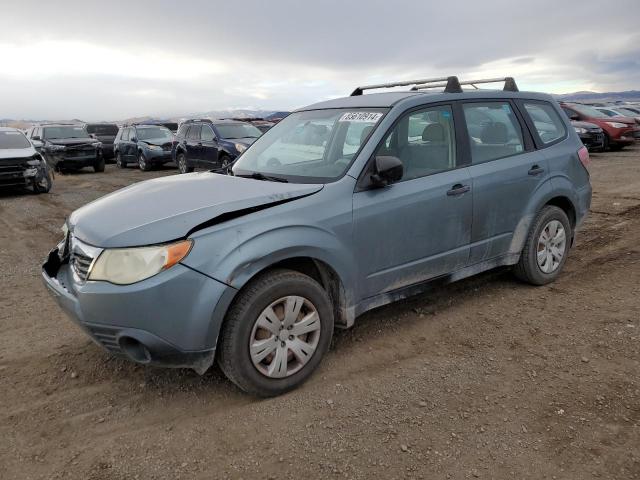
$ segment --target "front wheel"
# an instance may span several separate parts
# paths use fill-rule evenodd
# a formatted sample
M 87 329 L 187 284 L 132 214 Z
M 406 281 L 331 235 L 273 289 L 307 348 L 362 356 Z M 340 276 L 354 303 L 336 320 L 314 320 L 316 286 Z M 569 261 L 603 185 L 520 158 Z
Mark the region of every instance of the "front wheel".
M 188 166 L 186 154 L 184 152 L 180 152 L 177 156 L 177 162 L 179 170 L 181 174 L 190 173 L 194 171 L 194 168 Z
M 220 160 L 221 165 L 220 169 L 220 173 L 227 175 L 229 174 L 229 171 L 232 165 L 232 161 L 228 155 L 223 155 Z
M 105 160 L 101 155 L 96 161 L 96 162 L 93 167 L 95 173 L 100 173 L 105 171 Z
M 264 397 L 276 396 L 299 386 L 311 375 L 328 349 L 332 338 L 334 322 L 332 306 L 327 292 L 313 279 L 303 274 L 288 270 L 273 270 L 254 279 L 242 290 L 226 316 L 220 338 L 218 362 L 225 375 L 242 390 L 251 394 Z
M 138 162 L 140 170 L 145 171 L 150 171 L 151 169 L 151 165 L 146 159 L 143 153 L 141 152 L 139 153 Z
M 127 167 L 127 163 L 124 160 L 120 152 L 117 152 L 116 155 L 116 167 L 121 169 L 125 169 Z
M 515 275 L 520 279 L 534 285 L 543 285 L 554 281 L 559 275 L 566 261 L 568 254 L 572 237 L 572 228 L 566 213 L 558 207 L 548 205 L 543 208 L 537 216 L 527 238 L 519 261 L 514 270 Z

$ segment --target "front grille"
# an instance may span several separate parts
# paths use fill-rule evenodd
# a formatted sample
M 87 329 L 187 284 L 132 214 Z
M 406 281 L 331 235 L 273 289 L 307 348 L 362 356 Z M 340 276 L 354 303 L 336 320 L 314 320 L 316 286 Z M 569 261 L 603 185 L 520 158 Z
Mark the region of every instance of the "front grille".
M 70 264 L 77 278 L 83 282 L 87 280 L 90 272 L 91 267 L 94 261 L 98 257 L 102 250 L 89 245 L 77 239 L 71 232 L 69 235 L 69 242 Z
M 83 157 L 95 155 L 95 149 L 93 148 L 83 148 L 71 149 L 67 148 L 64 153 L 65 157 L 70 158 Z
M 9 185 L 24 184 L 25 182 L 24 174 L 25 168 L 23 165 L 17 165 L 0 165 L 0 184 L 5 186 Z
M 117 338 L 117 330 L 106 327 L 98 327 L 91 324 L 88 328 L 90 333 L 95 340 L 105 348 L 112 353 L 118 354 L 123 353 L 118 343 Z

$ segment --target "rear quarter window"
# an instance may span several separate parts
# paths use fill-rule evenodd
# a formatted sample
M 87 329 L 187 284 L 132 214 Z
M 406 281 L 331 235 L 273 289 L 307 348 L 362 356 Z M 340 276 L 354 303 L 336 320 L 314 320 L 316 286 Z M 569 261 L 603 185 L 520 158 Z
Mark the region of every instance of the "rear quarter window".
M 565 137 L 567 132 L 563 121 L 551 104 L 544 102 L 529 102 L 525 101 L 523 104 L 540 141 L 545 145 L 551 144 Z

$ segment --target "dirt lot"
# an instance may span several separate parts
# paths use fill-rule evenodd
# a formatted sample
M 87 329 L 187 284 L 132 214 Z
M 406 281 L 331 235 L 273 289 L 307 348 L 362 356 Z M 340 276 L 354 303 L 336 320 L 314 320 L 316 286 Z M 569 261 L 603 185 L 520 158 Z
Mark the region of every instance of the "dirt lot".
M 40 282 L 39 265 L 48 250 L 58 241 L 63 220 L 72 210 L 115 189 L 152 176 L 174 174 L 176 170 L 146 173 L 135 170 L 119 171 L 109 165 L 105 174 L 84 173 L 57 177 L 51 195 L 3 194 L 0 199 L 0 478 L 172 479 L 365 478 L 481 478 L 640 479 L 640 146 L 623 152 L 593 155 L 594 207 L 558 283 L 538 289 L 516 282 L 508 271 L 491 272 L 364 315 L 352 330 L 337 332 L 331 351 L 316 375 L 300 389 L 277 399 L 257 400 L 239 393 L 216 368 L 201 377 L 190 371 L 146 368 L 110 357 L 96 346 L 63 315 Z

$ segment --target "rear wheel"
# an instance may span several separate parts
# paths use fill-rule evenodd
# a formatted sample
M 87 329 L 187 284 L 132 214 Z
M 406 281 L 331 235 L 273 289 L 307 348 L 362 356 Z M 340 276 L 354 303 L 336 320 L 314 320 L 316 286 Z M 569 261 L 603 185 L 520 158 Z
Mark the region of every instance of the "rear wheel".
M 240 293 L 227 315 L 221 332 L 218 361 L 225 375 L 241 389 L 251 394 L 265 397 L 278 395 L 297 387 L 311 375 L 328 349 L 333 332 L 333 312 L 328 294 L 315 280 L 298 272 L 287 270 L 275 270 L 261 275 L 249 283 Z
M 145 171 L 150 171 L 151 169 L 151 165 L 146 159 L 143 153 L 141 152 L 140 151 L 138 158 L 138 162 L 140 170 Z
M 188 166 L 186 154 L 184 152 L 180 152 L 177 156 L 177 162 L 180 173 L 184 174 L 185 173 L 189 173 L 194 171 L 194 168 Z
M 543 285 L 554 281 L 559 275 L 566 261 L 572 237 L 572 230 L 570 222 L 565 212 L 558 207 L 548 205 L 541 210 L 535 220 L 527 238 L 519 261 L 514 270 L 515 275 L 523 281 L 536 285 Z

